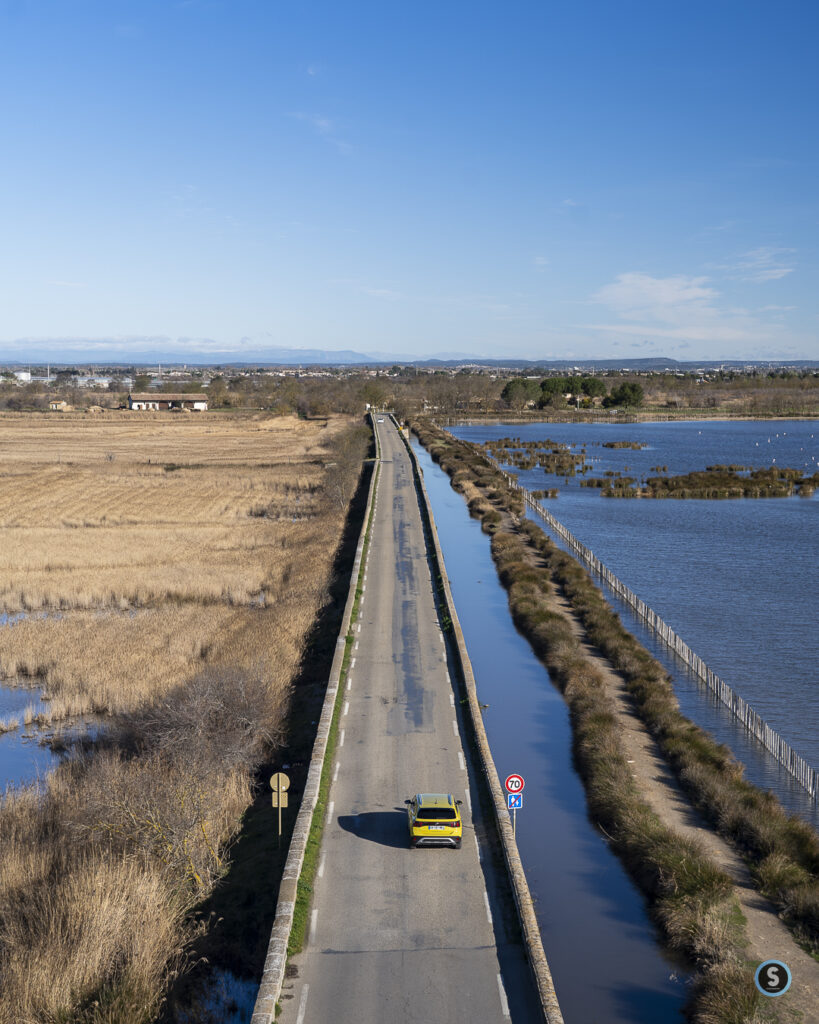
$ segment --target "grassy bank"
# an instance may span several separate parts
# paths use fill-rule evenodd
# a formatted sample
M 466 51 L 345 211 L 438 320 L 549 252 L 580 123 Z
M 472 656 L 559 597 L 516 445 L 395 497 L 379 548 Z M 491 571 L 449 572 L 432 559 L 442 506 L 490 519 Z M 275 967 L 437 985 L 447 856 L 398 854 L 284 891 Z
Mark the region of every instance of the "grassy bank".
M 344 638 L 345 646 L 332 722 L 328 736 L 318 796 L 312 820 L 299 880 L 292 927 L 288 944 L 288 955 L 302 951 L 307 926 L 308 915 L 316 875 L 331 781 L 332 766 L 338 740 L 338 720 L 348 674 L 354 638 L 352 627 L 358 618 L 360 601 L 363 591 L 362 584 L 371 537 L 372 522 L 375 510 L 373 503 L 367 521 L 358 578 L 355 582 L 355 595 L 350 617 L 349 630 Z M 379 467 L 376 463 L 375 469 L 376 477 L 374 486 L 377 486 Z
M 592 641 L 623 676 L 638 712 L 694 804 L 724 837 L 730 840 L 747 860 L 761 892 L 773 900 L 801 943 L 815 954 L 819 951 L 819 838 L 810 826 L 795 816 L 789 816 L 772 792 L 765 792 L 744 779 L 742 769 L 729 750 L 681 714 L 667 672 L 624 627 L 588 574 L 572 557 L 556 548 L 535 523 L 529 522 L 521 527 L 543 558 L 555 581 L 562 587 Z
M 584 577 L 602 604 L 606 603 L 579 565 L 556 549 L 534 523 L 514 523 L 520 510 L 520 495 L 499 487 L 479 450 L 455 439 L 424 422 L 413 427 L 432 455 L 452 477 L 453 486 L 467 496 L 471 513 L 479 515 L 485 530 L 493 534 L 492 551 L 515 621 L 564 693 L 571 711 L 576 759 L 585 784 L 592 816 L 605 830 L 628 869 L 649 900 L 652 911 L 670 946 L 685 954 L 697 967 L 696 982 L 687 1010 L 696 1021 L 743 1021 L 755 1019 L 757 999 L 750 970 L 744 959 L 741 918 L 730 895 L 732 883 L 695 845 L 688 844 L 661 824 L 636 791 L 618 735 L 615 717 L 598 671 L 582 651 L 567 621 L 550 610 L 547 598 L 550 588 L 560 585 L 581 612 L 578 591 L 566 585 L 570 567 L 574 578 Z M 753 792 L 728 752 L 714 743 L 677 712 L 692 746 L 703 753 L 712 744 L 705 762 L 716 777 L 733 778 Z M 787 847 L 793 855 L 805 842 L 810 846 L 811 831 L 783 814 L 782 833 L 800 837 Z M 677 706 L 667 678 L 655 661 L 667 702 Z M 621 672 L 627 669 L 625 657 L 614 663 Z M 798 894 L 807 903 L 808 887 Z M 742 803 L 732 813 L 742 817 Z M 763 802 L 774 801 L 760 792 Z M 782 863 L 780 855 L 769 867 Z M 640 658 L 653 659 L 644 650 Z

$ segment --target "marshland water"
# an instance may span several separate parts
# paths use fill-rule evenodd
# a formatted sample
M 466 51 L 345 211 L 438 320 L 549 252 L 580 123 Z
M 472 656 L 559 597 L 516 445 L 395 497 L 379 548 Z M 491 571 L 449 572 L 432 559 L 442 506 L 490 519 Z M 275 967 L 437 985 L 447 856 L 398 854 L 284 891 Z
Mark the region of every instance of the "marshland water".
M 555 477 L 538 468 L 523 471 L 512 466 L 521 484 L 532 490 L 559 488 L 558 496 L 541 502 L 666 622 L 812 765 L 819 766 L 819 633 L 816 627 L 819 604 L 819 496 L 723 500 L 602 498 L 598 489 L 580 486 L 584 476 Z M 716 464 L 736 464 L 753 468 L 791 467 L 811 476 L 819 467 L 819 421 L 692 421 L 663 423 L 466 425 L 450 428 L 455 436 L 477 443 L 513 436 L 525 441 L 555 440 L 578 453 L 584 448 L 592 477 L 618 472 L 638 479 L 656 474 L 654 466 L 668 467 L 662 475 L 685 474 Z M 684 711 L 697 720 L 696 707 L 710 704 L 703 689 L 701 701 L 690 701 Z M 638 450 L 602 447 L 618 441 L 644 445 Z

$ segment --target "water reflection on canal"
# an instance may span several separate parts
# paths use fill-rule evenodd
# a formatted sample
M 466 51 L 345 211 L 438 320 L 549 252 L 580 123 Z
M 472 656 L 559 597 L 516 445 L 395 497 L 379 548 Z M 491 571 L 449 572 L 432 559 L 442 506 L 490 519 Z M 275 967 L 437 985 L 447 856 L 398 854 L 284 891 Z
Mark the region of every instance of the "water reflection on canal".
M 480 700 L 489 705 L 483 718 L 500 778 L 516 771 L 525 777 L 524 808 L 517 816 L 517 839 L 565 1021 L 605 1021 L 609 1024 L 651 1024 L 681 1020 L 680 1009 L 686 995 L 683 971 L 661 953 L 642 899 L 597 830 L 588 822 L 583 787 L 572 766 L 570 725 L 566 705 L 528 645 L 512 625 L 505 592 L 499 584 L 491 558 L 488 538 L 468 513 L 462 497 L 451 489 L 448 477 L 431 460 L 421 446 L 414 444 L 432 505 L 454 597 L 473 666 Z

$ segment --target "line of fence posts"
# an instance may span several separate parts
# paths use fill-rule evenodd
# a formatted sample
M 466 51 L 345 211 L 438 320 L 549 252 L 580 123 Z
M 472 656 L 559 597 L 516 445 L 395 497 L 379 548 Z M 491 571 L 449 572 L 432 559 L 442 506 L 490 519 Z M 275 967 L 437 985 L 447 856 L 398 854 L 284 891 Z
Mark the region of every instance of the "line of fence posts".
M 683 660 L 720 700 L 807 791 L 814 800 L 819 792 L 819 772 L 809 764 L 742 698 L 723 680 L 714 673 L 662 619 L 627 587 L 584 545 L 579 541 L 511 475 L 498 467 L 510 487 L 523 493 L 525 501 L 570 548 L 597 575 Z

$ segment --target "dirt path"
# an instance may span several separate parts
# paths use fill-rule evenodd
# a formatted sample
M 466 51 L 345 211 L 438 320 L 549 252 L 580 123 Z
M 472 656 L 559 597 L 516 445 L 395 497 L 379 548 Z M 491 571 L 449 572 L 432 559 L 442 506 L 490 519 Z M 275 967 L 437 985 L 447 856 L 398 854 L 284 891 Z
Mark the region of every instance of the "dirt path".
M 755 889 L 747 867 L 737 853 L 700 816 L 692 806 L 635 710 L 622 678 L 587 640 L 583 629 L 566 600 L 554 593 L 550 600 L 552 610 L 563 615 L 568 620 L 590 659 L 602 674 L 620 721 L 623 745 L 642 796 L 666 826 L 686 836 L 696 838 L 714 860 L 735 881 L 735 891 L 746 920 L 747 957 L 756 961 L 776 959 L 788 965 L 792 971 L 793 983 L 788 993 L 770 1002 L 783 1021 L 816 1024 L 819 1020 L 819 963 L 801 949 L 777 914 L 776 908 Z

